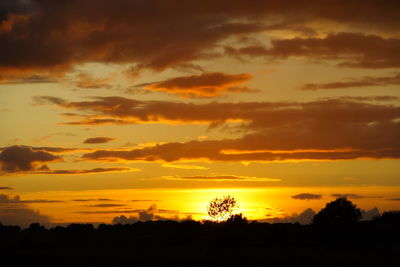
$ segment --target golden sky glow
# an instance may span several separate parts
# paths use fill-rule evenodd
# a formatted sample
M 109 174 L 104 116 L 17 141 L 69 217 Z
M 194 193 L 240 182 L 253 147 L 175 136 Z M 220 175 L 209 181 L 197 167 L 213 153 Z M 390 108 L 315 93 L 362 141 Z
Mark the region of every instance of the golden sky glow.
M 33 221 L 48 223 L 91 222 L 111 222 L 120 215 L 137 219 L 144 213 L 155 219 L 205 219 L 208 200 L 228 194 L 238 199 L 241 212 L 250 219 L 267 220 L 289 219 L 309 208 L 317 211 L 336 196 L 346 195 L 365 211 L 377 207 L 381 211 L 400 208 L 400 73 L 399 4 L 395 1 L 339 1 L 323 4 L 319 1 L 224 1 L 145 1 L 133 0 L 107 1 L 75 0 L 71 1 L 17 0 L 0 2 L 0 115 L 2 127 L 0 137 L 0 221 L 23 224 Z

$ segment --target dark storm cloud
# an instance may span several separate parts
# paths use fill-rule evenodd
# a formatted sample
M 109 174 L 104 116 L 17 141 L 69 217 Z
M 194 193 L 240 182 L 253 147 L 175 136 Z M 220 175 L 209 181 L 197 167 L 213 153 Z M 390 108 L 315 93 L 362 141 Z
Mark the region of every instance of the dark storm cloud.
M 321 199 L 322 197 L 323 196 L 319 194 L 305 193 L 300 193 L 302 194 L 298 194 L 293 196 L 290 196 L 294 199 L 306 200 Z
M 192 61 L 200 59 L 214 59 L 218 54 L 215 49 L 219 47 L 221 42 L 233 37 L 277 29 L 290 29 L 312 35 L 313 31 L 306 23 L 322 20 L 358 27 L 396 33 L 399 26 L 398 13 L 400 6 L 399 1 L 349 1 L 341 0 L 322 3 L 316 0 L 298 1 L 255 0 L 250 2 L 245 0 L 195 1 L 163 0 L 120 0 L 116 2 L 107 0 L 99 0 L 94 3 L 90 0 L 61 0 L 11 1 L 7 0 L 0 3 L 0 68 L 5 78 L 11 80 L 30 76 L 34 73 L 61 73 L 69 70 L 78 64 L 89 62 L 116 63 L 132 63 L 136 69 L 147 68 L 162 70 L 169 67 L 189 66 Z M 337 54 L 348 54 L 364 56 L 365 60 L 343 62 L 350 66 L 377 67 L 398 66 L 398 49 L 393 49 L 393 45 L 398 47 L 398 40 L 371 36 L 365 36 L 362 43 L 359 39 L 351 37 L 343 42 L 350 47 L 345 51 L 341 48 L 336 48 Z M 327 49 L 328 55 L 322 53 L 321 56 L 332 56 L 333 48 L 318 39 L 301 40 L 275 41 L 271 53 L 277 56 L 303 55 L 310 56 L 312 50 L 319 52 Z M 254 49 L 248 49 L 252 53 L 259 53 Z M 333 42 L 342 43 L 334 38 Z M 324 49 L 320 49 L 321 42 Z M 341 38 L 346 36 L 336 35 Z M 331 41 L 329 36 L 326 41 Z

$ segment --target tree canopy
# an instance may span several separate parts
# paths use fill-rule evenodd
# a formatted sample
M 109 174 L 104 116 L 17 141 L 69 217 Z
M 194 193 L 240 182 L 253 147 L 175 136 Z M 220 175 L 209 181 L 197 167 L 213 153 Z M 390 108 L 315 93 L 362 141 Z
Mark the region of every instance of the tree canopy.
M 314 216 L 313 221 L 313 225 L 319 225 L 342 224 L 349 224 L 357 222 L 361 217 L 361 210 L 355 205 L 345 197 L 339 197 L 334 201 L 327 203 L 325 208 L 321 209 L 321 211 Z
M 208 211 L 208 215 L 214 220 L 220 222 L 227 220 L 238 206 L 236 199 L 228 195 L 221 198 L 214 198 L 214 199 L 210 201 L 207 211 Z

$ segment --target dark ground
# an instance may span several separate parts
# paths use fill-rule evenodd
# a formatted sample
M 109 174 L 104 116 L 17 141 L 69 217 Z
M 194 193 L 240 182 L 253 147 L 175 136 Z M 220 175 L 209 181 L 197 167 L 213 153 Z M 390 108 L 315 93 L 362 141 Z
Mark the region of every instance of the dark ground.
M 130 225 L 100 225 L 97 229 L 90 225 L 82 225 L 74 224 L 67 227 L 59 227 L 47 229 L 37 224 L 23 230 L 14 226 L 0 226 L 0 266 L 6 266 L 149 266 L 400 266 L 400 225 L 398 221 L 377 221 L 361 222 L 350 225 L 303 226 L 298 224 L 278 224 L 237 222 L 233 223 L 202 223 L 191 221 L 181 222 L 160 221 L 156 222 L 138 223 Z

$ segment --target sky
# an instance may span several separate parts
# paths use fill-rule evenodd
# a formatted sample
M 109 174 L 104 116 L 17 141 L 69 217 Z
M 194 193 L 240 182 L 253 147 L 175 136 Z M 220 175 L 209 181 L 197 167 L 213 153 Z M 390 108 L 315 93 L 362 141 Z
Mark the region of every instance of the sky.
M 399 1 L 357 0 L 318 1 L 314 0 L 221 0 L 217 1 L 149 0 L 1 0 L 0 8 L 0 222 L 25 226 L 32 222 L 52 225 L 73 223 L 111 223 L 166 219 L 207 219 L 207 205 L 214 197 L 233 196 L 239 204 L 238 211 L 250 219 L 269 222 L 288 221 L 317 212 L 335 198 L 345 196 L 365 211 L 383 211 L 400 209 L 400 27 Z

